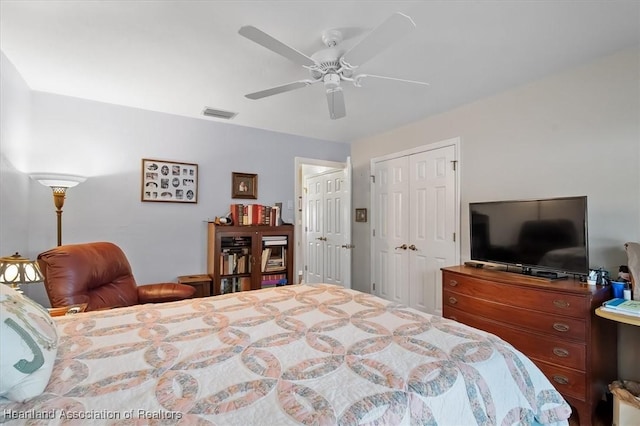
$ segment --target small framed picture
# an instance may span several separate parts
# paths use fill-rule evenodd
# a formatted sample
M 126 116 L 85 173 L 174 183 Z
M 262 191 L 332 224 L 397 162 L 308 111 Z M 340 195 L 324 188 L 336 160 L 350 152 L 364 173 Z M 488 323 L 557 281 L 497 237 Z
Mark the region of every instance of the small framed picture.
M 367 222 L 367 209 L 365 208 L 356 208 L 355 211 L 355 221 L 358 222 Z
M 257 174 L 244 173 L 232 172 L 231 185 L 232 183 L 231 194 L 232 198 L 237 199 L 257 199 Z
M 162 202 L 197 203 L 198 191 L 198 165 L 191 163 L 183 163 L 170 161 L 149 159 L 142 159 L 141 201 Z

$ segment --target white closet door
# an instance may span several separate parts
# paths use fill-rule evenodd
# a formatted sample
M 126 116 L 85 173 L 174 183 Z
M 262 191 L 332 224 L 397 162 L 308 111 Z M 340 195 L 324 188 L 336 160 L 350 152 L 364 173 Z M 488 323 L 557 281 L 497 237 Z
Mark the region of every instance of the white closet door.
M 384 158 L 371 163 L 374 179 L 372 186 L 373 233 L 371 253 L 373 288 L 374 293 L 388 300 L 405 304 L 419 310 L 436 315 L 442 315 L 442 285 L 440 268 L 457 263 L 458 249 L 455 234 L 458 227 L 456 170 L 454 166 L 456 158 L 456 147 L 453 143 L 416 152 L 400 153 L 394 158 Z
M 410 155 L 410 225 L 411 233 L 409 249 L 410 272 L 409 276 L 410 288 L 410 306 L 432 314 L 442 315 L 442 288 L 440 267 L 455 264 L 456 244 L 454 239 L 455 225 L 455 172 L 453 166 L 456 151 L 452 145 L 438 149 Z
M 375 169 L 375 197 L 373 204 L 375 222 L 373 225 L 375 230 L 373 254 L 375 293 L 388 300 L 408 305 L 409 299 L 409 256 L 406 249 L 409 238 L 409 201 L 408 197 L 409 173 L 409 162 L 408 157 L 401 157 L 377 163 Z

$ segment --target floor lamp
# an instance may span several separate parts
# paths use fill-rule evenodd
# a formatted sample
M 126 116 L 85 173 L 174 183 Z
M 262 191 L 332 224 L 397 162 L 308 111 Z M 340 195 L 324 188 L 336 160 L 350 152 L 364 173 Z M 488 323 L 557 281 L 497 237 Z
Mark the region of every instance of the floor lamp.
M 75 175 L 51 174 L 32 174 L 31 178 L 37 181 L 43 185 L 52 188 L 57 217 L 57 244 L 58 246 L 62 245 L 62 209 L 64 202 L 67 189 L 75 186 L 85 181 L 86 177 Z

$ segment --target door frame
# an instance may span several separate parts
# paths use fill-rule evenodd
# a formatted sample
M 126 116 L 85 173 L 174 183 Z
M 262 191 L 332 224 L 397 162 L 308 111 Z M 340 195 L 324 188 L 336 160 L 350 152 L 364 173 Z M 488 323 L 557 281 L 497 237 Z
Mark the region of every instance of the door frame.
M 375 167 L 376 163 L 396 158 L 407 156 L 414 154 L 438 149 L 450 146 L 454 146 L 454 159 L 456 168 L 455 199 L 456 208 L 454 209 L 455 215 L 454 222 L 454 226 L 456 234 L 455 249 L 455 263 L 459 265 L 461 254 L 461 194 L 460 195 L 462 168 L 460 155 L 461 149 L 461 137 L 457 137 L 448 139 L 377 157 L 370 159 L 370 174 L 375 177 Z M 378 296 L 378 290 L 374 290 L 373 286 L 373 282 L 375 278 L 375 266 L 373 260 L 375 257 L 375 249 L 373 233 L 375 230 L 371 228 L 370 233 L 371 242 L 370 247 L 370 293 Z M 376 213 L 371 204 L 374 202 L 376 196 L 375 189 L 375 184 L 372 179 L 370 183 L 370 203 L 369 210 L 371 213 L 371 223 L 376 224 Z
M 294 275 L 297 279 L 298 284 L 304 275 L 306 238 L 304 230 L 305 220 L 304 207 L 302 202 L 303 196 L 303 190 L 305 175 L 316 174 L 331 170 L 342 170 L 346 168 L 350 162 L 349 156 L 344 162 L 331 161 L 301 157 L 294 157 L 295 182 L 294 187 L 295 206 L 294 213 L 294 228 L 295 250 L 294 262 L 295 266 Z M 351 187 L 353 182 L 348 182 Z

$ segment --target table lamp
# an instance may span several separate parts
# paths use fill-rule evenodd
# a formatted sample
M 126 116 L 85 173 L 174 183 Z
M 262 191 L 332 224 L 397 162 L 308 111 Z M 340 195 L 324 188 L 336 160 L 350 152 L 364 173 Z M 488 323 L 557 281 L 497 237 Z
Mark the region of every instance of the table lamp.
M 51 174 L 45 174 L 40 173 L 36 174 L 32 174 L 31 177 L 43 185 L 52 188 L 57 217 L 57 244 L 58 246 L 62 245 L 62 209 L 64 202 L 67 189 L 75 186 L 85 181 L 86 177 L 75 175 Z
M 27 284 L 41 282 L 44 280 L 43 276 L 36 262 L 23 257 L 17 252 L 13 256 L 0 257 L 0 283 L 8 285 L 17 291 L 21 293 L 20 284 Z

